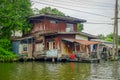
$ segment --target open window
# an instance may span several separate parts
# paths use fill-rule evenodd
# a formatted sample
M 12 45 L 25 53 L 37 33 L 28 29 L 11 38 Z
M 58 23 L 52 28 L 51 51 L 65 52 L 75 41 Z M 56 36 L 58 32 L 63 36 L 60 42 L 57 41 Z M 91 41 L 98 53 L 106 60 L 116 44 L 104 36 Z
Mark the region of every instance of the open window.
M 28 45 L 27 44 L 23 44 L 23 51 L 27 51 L 28 49 Z
M 55 49 L 55 41 L 51 40 L 52 41 L 47 41 L 47 48 L 48 50 Z
M 67 23 L 66 26 L 66 32 L 73 32 L 74 30 L 73 24 Z

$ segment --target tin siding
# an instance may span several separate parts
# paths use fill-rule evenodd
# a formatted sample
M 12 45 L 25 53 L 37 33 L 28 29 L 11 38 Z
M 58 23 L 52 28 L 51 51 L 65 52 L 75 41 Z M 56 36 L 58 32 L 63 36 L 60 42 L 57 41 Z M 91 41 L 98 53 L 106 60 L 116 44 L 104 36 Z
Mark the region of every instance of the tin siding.
M 12 44 L 12 49 L 14 53 L 19 54 L 19 47 L 20 41 L 13 41 Z
M 84 40 L 88 40 L 88 37 L 80 35 L 76 35 L 76 39 Z

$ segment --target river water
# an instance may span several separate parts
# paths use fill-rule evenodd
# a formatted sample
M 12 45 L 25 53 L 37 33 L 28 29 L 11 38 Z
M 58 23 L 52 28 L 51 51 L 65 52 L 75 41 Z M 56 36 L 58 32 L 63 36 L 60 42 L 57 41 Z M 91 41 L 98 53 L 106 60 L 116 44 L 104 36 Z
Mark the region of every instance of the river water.
M 93 63 L 92 64 L 88 63 L 76 63 L 72 62 L 68 63 L 61 63 L 39 62 L 25 62 L 23 63 L 0 63 L 0 80 L 120 80 L 120 62 L 102 62 L 97 64 Z

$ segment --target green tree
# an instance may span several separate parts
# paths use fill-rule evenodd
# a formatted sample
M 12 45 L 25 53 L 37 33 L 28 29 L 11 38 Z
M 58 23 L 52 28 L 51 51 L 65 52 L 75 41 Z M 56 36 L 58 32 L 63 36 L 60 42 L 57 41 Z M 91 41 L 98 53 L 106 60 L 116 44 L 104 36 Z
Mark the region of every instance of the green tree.
M 56 8 L 46 7 L 44 9 L 43 7 L 40 11 L 39 9 L 39 14 L 49 14 L 61 16 L 65 16 L 65 14 L 57 9 Z
M 84 28 L 83 29 L 83 24 L 79 23 L 77 25 L 78 32 L 81 32 Z
M 0 26 L 2 26 L 1 30 L 0 28 L 0 32 L 2 35 L 2 39 L 3 37 L 8 38 L 10 38 L 12 33 L 13 33 L 18 30 L 23 31 L 24 31 L 24 32 L 28 30 L 27 17 L 31 15 L 32 13 L 31 4 L 30 0 L 0 0 Z
M 111 33 L 106 36 L 107 37 L 113 39 L 113 33 Z
M 24 31 L 22 32 L 27 32 L 29 29 L 29 27 L 27 19 L 28 16 L 32 15 L 31 3 L 30 0 L 0 0 L 0 62 L 1 60 L 4 61 L 8 61 L 14 58 L 15 56 L 11 51 L 11 41 L 10 43 L 11 33 L 12 35 L 15 31 L 20 30 L 21 32 Z
M 112 42 L 113 42 L 113 33 L 111 33 L 107 35 L 105 39 L 106 40 Z M 120 35 L 118 35 L 118 43 L 120 46 Z
M 107 35 L 106 36 L 105 40 L 111 42 L 113 42 L 113 33 L 111 33 Z

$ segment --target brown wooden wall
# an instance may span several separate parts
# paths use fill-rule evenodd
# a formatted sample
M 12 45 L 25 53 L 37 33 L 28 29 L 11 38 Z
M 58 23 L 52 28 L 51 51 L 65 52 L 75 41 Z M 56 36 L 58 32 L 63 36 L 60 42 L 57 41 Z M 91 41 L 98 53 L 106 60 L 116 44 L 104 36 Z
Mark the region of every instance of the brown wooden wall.
M 58 38 L 62 39 L 63 38 L 70 38 L 75 39 L 75 34 L 60 34 L 59 33 Z
M 56 43 L 57 41 L 57 46 L 58 50 L 61 50 L 62 45 L 61 47 L 62 39 L 65 38 L 71 38 L 75 39 L 75 35 L 73 34 L 63 34 L 65 35 L 60 34 L 62 35 L 57 35 L 57 39 Z
M 55 24 L 50 22 L 51 21 L 51 19 L 43 19 L 39 21 L 32 21 L 33 27 L 32 26 L 31 33 L 39 32 L 39 31 L 44 31 L 44 32 L 51 31 L 52 32 L 54 31 L 54 32 L 65 32 L 66 31 L 66 22 L 65 21 L 55 20 L 56 21 L 58 22 Z M 74 32 L 76 32 L 77 31 L 77 25 L 76 24 L 74 24 Z M 54 20 L 53 21 L 54 21 Z M 73 23 L 72 23 L 73 24 Z
M 45 49 L 47 49 L 47 48 L 46 44 L 47 45 L 46 41 L 49 40 L 54 40 L 55 42 L 55 48 L 59 50 L 61 50 L 61 45 L 63 37 L 64 38 L 71 38 L 75 39 L 75 35 L 73 34 L 65 34 L 63 35 L 62 33 L 61 35 L 57 35 L 54 37 L 53 37 L 49 38 L 51 37 L 47 38 L 46 36 L 45 41 Z

